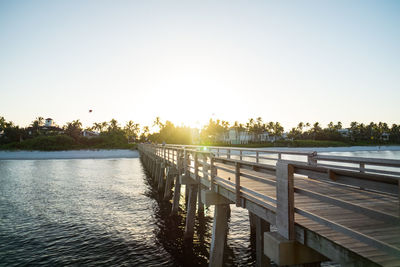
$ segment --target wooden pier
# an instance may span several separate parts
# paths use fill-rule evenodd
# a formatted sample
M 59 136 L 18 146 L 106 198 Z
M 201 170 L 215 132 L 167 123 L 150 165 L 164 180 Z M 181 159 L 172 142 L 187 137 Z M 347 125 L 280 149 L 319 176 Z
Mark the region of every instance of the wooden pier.
M 176 213 L 179 206 L 181 186 L 185 185 L 188 204 L 185 231 L 185 238 L 189 239 L 193 237 L 196 212 L 203 212 L 204 205 L 215 205 L 209 266 L 222 266 L 228 219 L 229 205 L 233 204 L 247 210 L 256 229 L 257 266 L 269 266 L 271 260 L 279 266 L 292 265 L 319 266 L 320 262 L 331 260 L 345 266 L 400 266 L 400 161 L 392 160 L 319 155 L 313 152 L 283 151 L 214 147 L 140 144 L 139 149 L 144 166 L 155 180 L 166 199 L 172 199 L 172 213 Z M 270 225 L 276 225 L 277 232 L 270 232 Z

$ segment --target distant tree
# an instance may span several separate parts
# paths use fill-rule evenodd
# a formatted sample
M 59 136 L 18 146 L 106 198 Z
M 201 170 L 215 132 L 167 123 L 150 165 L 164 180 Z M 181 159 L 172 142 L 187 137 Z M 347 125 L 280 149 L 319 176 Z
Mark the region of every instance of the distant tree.
M 36 135 L 40 134 L 40 127 L 43 126 L 44 122 L 44 118 L 39 116 L 39 117 L 36 118 L 32 123 L 33 124 L 31 124 L 34 135 Z
M 124 130 L 125 134 L 128 139 L 128 140 L 135 139 L 138 137 L 139 124 L 135 124 L 131 119 L 130 121 L 128 121 L 124 128 Z
M 111 119 L 108 125 L 108 132 L 111 133 L 120 131 L 121 129 L 119 125 L 117 120 L 113 119 Z
M 93 128 L 92 126 L 93 130 L 98 130 L 96 131 L 101 132 L 103 128 L 102 125 L 102 123 L 95 123 L 97 122 L 93 123 Z
M 140 139 L 142 142 L 147 140 L 147 139 L 149 135 L 150 129 L 149 131 L 149 126 L 144 126 L 142 130 L 142 132 L 140 138 Z
M 71 122 L 67 122 L 66 126 L 64 126 L 64 130 L 65 134 L 66 134 L 71 137 L 75 139 L 76 140 L 78 140 L 82 131 L 82 124 L 79 119 Z

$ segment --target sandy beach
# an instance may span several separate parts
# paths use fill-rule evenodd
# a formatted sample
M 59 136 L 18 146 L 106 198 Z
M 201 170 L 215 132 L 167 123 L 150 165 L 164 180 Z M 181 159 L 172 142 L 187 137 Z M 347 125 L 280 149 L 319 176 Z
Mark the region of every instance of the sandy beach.
M 135 150 L 121 149 L 117 149 L 113 150 L 82 150 L 60 151 L 0 151 L 0 160 L 33 160 L 56 159 L 96 159 L 119 158 L 135 158 L 139 157 L 139 153 Z

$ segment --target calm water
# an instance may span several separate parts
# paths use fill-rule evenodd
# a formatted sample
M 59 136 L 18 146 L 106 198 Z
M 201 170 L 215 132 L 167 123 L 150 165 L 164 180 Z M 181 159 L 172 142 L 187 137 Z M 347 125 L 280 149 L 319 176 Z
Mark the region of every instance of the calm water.
M 10 160 L 0 161 L 0 265 L 5 266 L 34 265 L 96 265 L 186 266 L 207 265 L 212 219 L 212 210 L 206 210 L 206 217 L 198 219 L 204 223 L 197 222 L 194 246 L 185 245 L 182 239 L 184 227 L 184 213 L 174 217 L 169 216 L 171 206 L 169 202 L 160 201 L 158 193 L 153 190 L 138 158 L 132 159 L 24 160 Z M 232 207 L 230 234 L 228 238 L 228 252 L 226 260 L 229 265 L 254 265 L 253 250 L 249 239 L 248 214 Z
M 14 160 L 0 160 L 0 266 L 43 265 L 85 265 L 108 266 L 112 265 L 133 266 L 207 266 L 210 241 L 213 209 L 206 210 L 205 216 L 197 219 L 193 245 L 185 244 L 183 237 L 185 219 L 183 198 L 181 201 L 181 212 L 176 216 L 170 216 L 171 204 L 164 201 L 153 188 L 138 158 L 124 159 Z M 229 224 L 228 251 L 225 261 L 229 266 L 253 266 L 255 261 L 254 248 L 250 238 L 247 212 L 231 205 L 232 210 Z M 400 151 L 380 152 L 338 152 L 329 154 L 366 157 L 379 156 L 389 158 L 400 159 Z

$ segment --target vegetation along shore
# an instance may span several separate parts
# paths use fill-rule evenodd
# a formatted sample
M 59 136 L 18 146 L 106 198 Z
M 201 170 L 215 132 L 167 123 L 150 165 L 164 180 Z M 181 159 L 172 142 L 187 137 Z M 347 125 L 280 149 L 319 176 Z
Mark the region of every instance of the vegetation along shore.
M 145 142 L 210 145 L 218 146 L 257 147 L 327 147 L 373 145 L 395 145 L 400 144 L 400 124 L 389 125 L 383 122 L 365 124 L 356 122 L 352 122 L 348 128 L 344 128 L 341 122 L 330 123 L 324 128 L 317 122 L 312 124 L 301 122 L 295 127 L 286 132 L 279 122 L 264 122 L 262 118 L 250 119 L 245 123 L 235 122 L 231 125 L 228 121 L 210 119 L 207 125 L 200 129 L 191 128 L 186 126 L 176 126 L 168 120 L 163 123 L 158 116 L 151 126 L 154 132 L 150 132 L 150 126 L 142 126 L 129 120 L 124 126 L 120 126 L 117 120 L 113 119 L 108 122 L 96 122 L 90 127 L 83 128 L 80 120 L 75 120 L 59 127 L 51 118 L 38 117 L 27 127 L 20 127 L 0 116 L 0 150 L 42 150 L 46 151 L 61 150 L 92 149 L 135 149 L 138 142 Z

